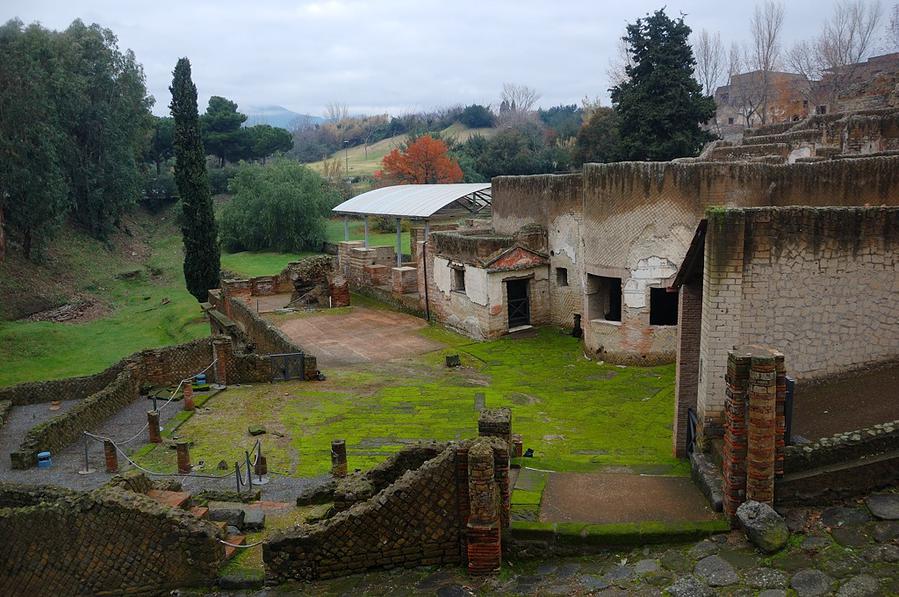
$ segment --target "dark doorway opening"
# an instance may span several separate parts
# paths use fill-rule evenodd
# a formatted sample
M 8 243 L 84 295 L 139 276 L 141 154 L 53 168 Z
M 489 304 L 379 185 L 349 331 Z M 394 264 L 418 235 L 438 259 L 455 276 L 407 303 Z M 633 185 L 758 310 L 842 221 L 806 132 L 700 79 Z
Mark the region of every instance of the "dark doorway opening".
M 677 325 L 678 303 L 678 293 L 675 291 L 669 291 L 665 288 L 650 288 L 650 325 Z
M 510 280 L 506 281 L 507 289 L 508 315 L 508 325 L 509 329 L 530 324 L 529 297 L 529 280 L 524 280 Z

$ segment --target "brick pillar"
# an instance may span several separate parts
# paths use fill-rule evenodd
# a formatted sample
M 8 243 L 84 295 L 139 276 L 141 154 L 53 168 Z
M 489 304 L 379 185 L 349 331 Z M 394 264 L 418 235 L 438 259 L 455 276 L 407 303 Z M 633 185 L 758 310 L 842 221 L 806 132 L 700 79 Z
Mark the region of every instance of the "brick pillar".
M 776 435 L 775 476 L 778 478 L 783 476 L 784 472 L 784 464 L 786 440 L 785 404 L 786 400 L 786 375 L 784 358 L 783 354 L 778 353 L 775 357 L 776 377 Z
M 189 451 L 189 445 L 187 441 L 178 441 L 176 444 L 177 460 L 178 472 L 181 474 L 186 474 L 190 473 L 192 468 L 191 465 Z
M 183 389 L 183 411 L 195 411 L 195 405 L 193 399 L 193 395 L 192 380 L 186 380 L 182 387 Z
M 505 441 L 510 452 L 513 450 L 512 437 L 511 410 L 508 408 L 500 408 L 498 409 L 485 409 L 480 411 L 478 419 L 478 435 L 481 437 L 497 437 Z
M 331 441 L 331 458 L 332 466 L 331 473 L 333 477 L 346 477 L 347 473 L 347 457 L 345 440 L 340 439 L 336 439 Z
M 777 392 L 777 375 L 774 351 L 767 351 L 769 354 L 753 354 L 751 362 L 748 416 L 747 475 L 746 498 L 773 506 L 776 451 L 775 438 L 777 426 L 776 410 Z
M 468 460 L 469 517 L 467 527 L 467 550 L 468 570 L 471 575 L 483 575 L 497 571 L 501 566 L 500 517 L 501 504 L 498 488 L 495 481 L 494 458 L 493 450 L 489 442 L 476 442 L 469 449 Z
M 106 472 L 113 474 L 118 473 L 118 466 L 117 451 L 111 440 L 104 440 L 103 444 L 104 446 L 104 452 L 106 467 Z
M 724 503 L 724 513 L 733 519 L 739 506 L 745 499 L 746 481 L 747 432 L 746 425 L 746 406 L 751 360 L 751 354 L 736 348 L 728 353 L 726 380 L 726 392 L 724 412 L 725 425 L 723 451 Z
M 455 455 L 456 468 L 455 475 L 456 487 L 458 495 L 457 504 L 457 517 L 459 526 L 460 548 L 460 557 L 462 561 L 467 561 L 467 539 L 466 535 L 470 509 L 470 501 L 468 479 L 468 446 L 465 442 L 456 446 Z
M 213 350 L 216 361 L 215 370 L 216 382 L 221 385 L 227 385 L 228 372 L 232 358 L 232 347 L 230 339 L 218 339 L 213 341 Z
M 148 428 L 149 442 L 154 443 L 162 443 L 159 421 L 159 415 L 158 411 L 147 411 L 148 423 Z

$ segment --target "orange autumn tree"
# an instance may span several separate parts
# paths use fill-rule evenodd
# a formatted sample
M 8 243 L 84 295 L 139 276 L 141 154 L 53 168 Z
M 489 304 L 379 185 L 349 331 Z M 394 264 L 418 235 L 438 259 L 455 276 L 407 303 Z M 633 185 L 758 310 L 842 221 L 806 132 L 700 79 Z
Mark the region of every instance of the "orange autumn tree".
M 394 149 L 382 159 L 382 170 L 376 174 L 381 179 L 399 184 L 419 184 L 454 183 L 462 181 L 463 173 L 458 163 L 448 155 L 448 147 L 444 142 L 429 135 L 424 135 L 411 142 L 402 150 Z

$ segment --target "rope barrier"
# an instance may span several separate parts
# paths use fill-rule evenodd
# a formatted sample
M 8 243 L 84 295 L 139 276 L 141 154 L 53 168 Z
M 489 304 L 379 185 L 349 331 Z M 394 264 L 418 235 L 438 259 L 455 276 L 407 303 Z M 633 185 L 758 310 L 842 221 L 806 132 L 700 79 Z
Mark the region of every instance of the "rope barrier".
M 244 544 L 242 545 L 238 544 L 234 544 L 217 538 L 217 541 L 227 546 L 237 548 L 250 548 L 255 547 L 264 543 L 264 541 L 260 541 L 255 543 L 249 544 Z

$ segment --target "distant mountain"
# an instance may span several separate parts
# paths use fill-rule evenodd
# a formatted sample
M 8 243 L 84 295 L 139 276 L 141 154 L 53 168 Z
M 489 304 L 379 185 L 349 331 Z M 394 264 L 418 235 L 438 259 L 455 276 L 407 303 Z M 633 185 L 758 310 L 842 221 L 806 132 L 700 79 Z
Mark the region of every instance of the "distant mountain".
M 251 126 L 259 124 L 267 124 L 276 127 L 287 129 L 292 128 L 297 122 L 308 121 L 315 123 L 323 123 L 325 119 L 321 117 L 297 113 L 289 110 L 281 106 L 273 105 L 266 106 L 240 106 L 239 111 L 248 117 L 245 126 Z

